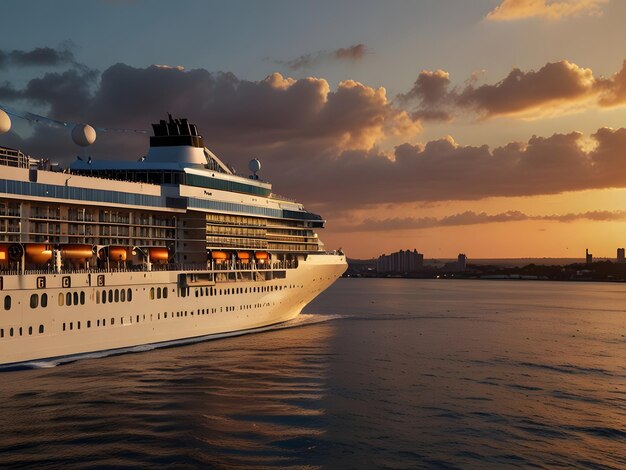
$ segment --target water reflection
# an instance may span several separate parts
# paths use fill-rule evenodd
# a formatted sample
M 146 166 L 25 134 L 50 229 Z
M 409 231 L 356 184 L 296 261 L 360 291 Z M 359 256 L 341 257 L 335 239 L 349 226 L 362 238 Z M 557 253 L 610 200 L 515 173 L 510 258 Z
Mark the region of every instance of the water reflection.
M 93 360 L 85 360 L 51 369 L 16 372 L 3 375 L 7 379 L 0 391 L 0 411 L 2 415 L 0 463 L 6 465 L 25 464 L 34 465 L 51 464 L 130 465 L 169 464 L 185 465 L 238 466 L 248 464 L 265 466 L 301 464 L 325 427 L 324 412 L 320 401 L 327 390 L 327 371 L 329 360 L 329 340 L 333 333 L 333 324 L 317 324 L 303 328 L 289 329 L 181 347 Z

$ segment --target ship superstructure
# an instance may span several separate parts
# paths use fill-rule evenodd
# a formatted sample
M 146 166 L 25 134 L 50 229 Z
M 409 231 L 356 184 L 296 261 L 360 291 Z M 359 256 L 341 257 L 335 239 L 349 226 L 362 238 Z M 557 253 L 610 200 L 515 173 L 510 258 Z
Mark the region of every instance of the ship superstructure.
M 271 184 L 258 179 L 259 161 L 251 161 L 251 177 L 238 176 L 205 146 L 196 126 L 183 119 L 170 118 L 154 125 L 148 155 L 136 161 L 102 161 L 89 158 L 77 159 L 65 172 L 44 160 L 36 160 L 18 151 L 0 147 L 0 365 L 200 337 L 253 330 L 294 318 L 302 308 L 344 272 L 347 263 L 342 253 L 326 251 L 314 230 L 325 225 L 321 217 L 306 210 L 301 204 L 273 194 Z

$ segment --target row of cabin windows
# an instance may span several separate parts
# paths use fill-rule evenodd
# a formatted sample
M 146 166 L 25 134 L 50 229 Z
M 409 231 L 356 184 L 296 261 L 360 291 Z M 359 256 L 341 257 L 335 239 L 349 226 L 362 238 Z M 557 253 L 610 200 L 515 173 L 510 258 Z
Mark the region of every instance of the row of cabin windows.
M 284 289 L 300 288 L 304 287 L 293 285 L 283 286 L 277 285 L 279 286 L 261 286 L 246 288 L 241 287 L 224 289 L 219 289 L 212 287 L 199 288 L 195 290 L 195 297 L 203 296 L 224 295 L 229 295 L 253 293 L 280 291 Z
M 73 292 L 75 293 L 68 292 L 64 294 L 59 292 L 58 297 L 58 305 L 61 306 L 68 305 L 66 306 L 79 305 L 85 305 L 85 295 L 84 290 L 80 292 Z M 33 299 L 31 295 L 31 308 L 33 305 Z
M 72 322 L 62 324 L 63 331 L 81 330 L 81 321 L 77 321 L 76 323 Z M 24 336 L 25 332 L 23 327 L 15 328 L 12 327 L 7 330 L 7 337 Z M 196 314 L 203 315 L 213 313 L 217 313 L 217 308 L 205 309 L 198 309 Z M 170 318 L 174 318 L 187 317 L 189 312 L 187 311 L 178 311 L 171 314 Z M 95 322 L 97 327 L 106 326 L 107 322 L 106 319 L 99 319 Z M 235 306 L 228 306 L 219 308 L 221 312 L 224 308 L 227 312 L 235 311 Z M 252 308 L 252 305 L 239 306 L 239 310 L 247 310 Z M 45 330 L 44 325 L 39 325 L 38 334 L 43 334 Z M 269 302 L 265 304 L 255 304 L 254 308 L 269 306 Z M 0 338 L 5 338 L 5 330 L 3 327 L 0 331 Z M 115 326 L 115 318 L 111 317 L 109 325 Z M 31 325 L 28 329 L 28 335 L 33 335 L 33 328 Z M 91 320 L 86 320 L 86 327 L 91 329 Z M 141 322 L 140 315 L 136 315 L 135 321 L 137 323 Z M 168 318 L 168 313 L 164 311 L 163 316 L 164 320 Z M 129 324 L 133 324 L 133 317 L 129 315 Z M 124 317 L 120 317 L 120 324 L 124 325 Z M 160 312 L 157 316 L 157 320 L 161 319 Z M 144 321 L 147 319 L 145 314 L 142 316 Z M 149 318 L 152 322 L 152 313 Z M 192 310 L 190 315 L 195 315 Z
M 164 288 L 158 287 L 156 288 L 156 292 L 154 287 L 153 286 L 150 290 L 150 300 L 159 299 L 163 298 L 164 299 L 168 298 L 168 290 L 165 286 Z M 155 291 L 156 293 L 156 298 L 155 295 Z
M 288 285 L 290 286 L 259 286 L 247 288 L 240 287 L 236 288 L 219 289 L 212 287 L 199 288 L 195 290 L 195 296 L 231 295 L 238 294 L 257 293 L 278 291 L 288 288 L 302 288 L 303 286 Z M 96 303 L 128 302 L 132 301 L 132 291 L 129 287 L 128 289 L 113 289 L 96 291 Z M 58 306 L 85 305 L 85 294 L 82 290 L 81 292 L 68 293 L 58 293 Z M 44 308 L 48 306 L 48 293 L 40 294 L 32 294 L 30 298 L 30 307 L 34 309 L 40 306 Z M 157 288 L 152 287 L 150 291 L 150 300 L 168 298 L 168 289 L 159 287 Z M 12 301 L 10 294 L 4 297 L 4 310 L 11 310 Z M 188 296 L 188 288 L 184 290 Z
M 25 330 L 23 327 L 15 328 L 12 327 L 7 329 L 8 337 L 21 336 L 25 336 Z M 1 327 L 0 332 L 0 338 L 5 338 L 5 329 Z M 38 330 L 39 334 L 44 334 L 44 325 L 40 325 Z M 33 335 L 33 327 L 29 325 L 28 330 L 28 335 L 31 336 Z
M 74 329 L 79 330 L 81 329 L 81 321 L 75 322 L 63 323 L 63 331 L 73 331 Z M 172 312 L 169 318 L 177 318 L 186 317 L 190 314 L 191 316 L 195 315 L 193 309 L 191 312 L 187 311 L 182 311 Z M 217 308 L 197 309 L 197 315 L 204 315 L 218 312 Z M 132 315 L 128 317 L 128 322 L 125 324 L 125 317 L 120 317 L 120 325 L 133 324 L 133 317 Z M 225 307 L 220 307 L 219 311 L 223 313 L 224 309 L 228 312 L 237 310 L 235 306 L 229 306 Z M 99 320 L 95 321 L 97 327 L 108 325 L 106 319 Z M 161 313 L 157 313 L 157 320 L 166 319 L 168 318 L 168 312 L 164 312 L 161 317 Z M 142 317 L 144 322 L 146 320 L 146 316 L 145 314 L 141 316 L 136 314 L 135 323 L 140 323 Z M 244 305 L 239 306 L 239 310 L 248 310 L 254 307 L 251 305 Z M 262 304 L 255 304 L 254 308 L 269 306 L 269 302 Z M 115 324 L 115 316 L 110 319 L 109 325 L 114 326 Z M 91 320 L 86 320 L 86 328 L 91 328 Z M 40 327 L 40 333 L 43 333 L 43 324 Z M 150 321 L 153 321 L 153 314 L 150 314 Z M 20 329 L 20 336 L 21 334 L 21 327 Z
M 103 304 L 116 302 L 132 302 L 132 291 L 130 287 L 126 289 L 113 289 L 98 291 L 96 291 L 96 304 L 102 303 Z

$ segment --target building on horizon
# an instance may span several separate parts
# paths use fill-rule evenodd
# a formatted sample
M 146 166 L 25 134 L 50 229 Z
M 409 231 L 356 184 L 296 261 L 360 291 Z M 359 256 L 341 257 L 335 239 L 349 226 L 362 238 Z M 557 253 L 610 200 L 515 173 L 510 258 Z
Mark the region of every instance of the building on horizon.
M 593 255 L 588 251 L 590 250 L 586 249 L 586 263 L 587 265 L 591 265 L 593 262 Z
M 423 255 L 415 249 L 413 251 L 407 250 L 403 250 L 387 255 L 384 254 L 379 257 L 376 263 L 376 269 L 378 273 L 403 273 L 414 272 L 423 269 Z
M 467 268 L 467 256 L 463 253 L 458 254 L 458 259 L 457 263 L 459 271 L 465 271 Z
M 625 248 L 617 248 L 617 263 L 622 264 L 626 263 L 626 252 Z

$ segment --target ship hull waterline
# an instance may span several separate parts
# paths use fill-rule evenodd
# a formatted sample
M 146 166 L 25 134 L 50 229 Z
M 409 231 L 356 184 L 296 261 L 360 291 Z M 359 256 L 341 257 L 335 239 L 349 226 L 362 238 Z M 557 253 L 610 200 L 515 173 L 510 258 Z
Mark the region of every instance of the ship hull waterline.
M 186 271 L 124 271 L 99 274 L 91 273 L 3 276 L 3 296 L 10 295 L 13 308 L 2 313 L 11 316 L 4 322 L 2 348 L 0 352 L 0 369 L 18 368 L 22 365 L 51 358 L 75 358 L 104 351 L 114 352 L 145 345 L 163 345 L 174 342 L 197 341 L 254 332 L 294 319 L 307 304 L 336 280 L 347 268 L 345 255 L 310 255 L 295 268 L 285 270 L 276 278 L 264 281 L 239 279 L 190 284 L 185 292 L 180 292 L 179 276 Z M 42 306 L 42 294 L 46 294 L 46 306 Z M 202 279 L 202 272 L 196 272 L 197 278 Z

